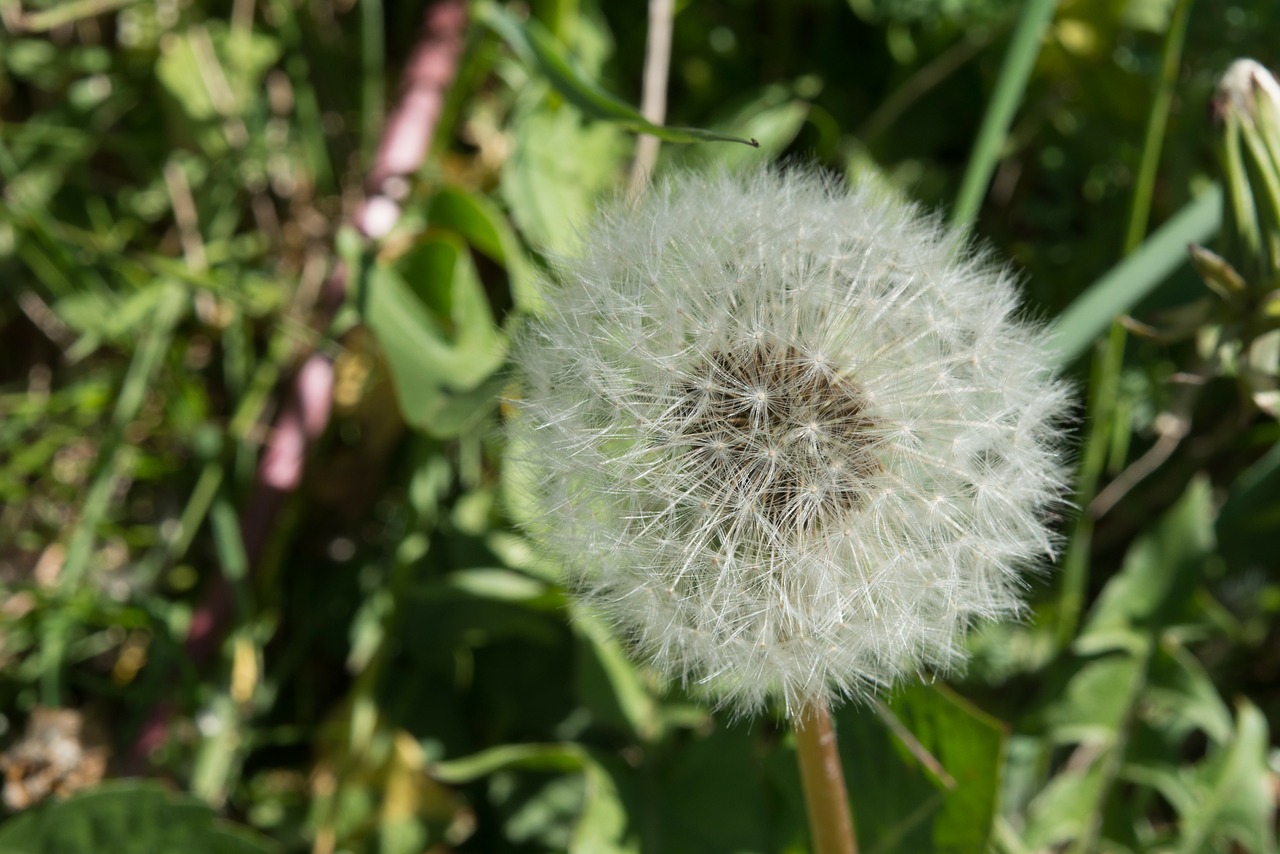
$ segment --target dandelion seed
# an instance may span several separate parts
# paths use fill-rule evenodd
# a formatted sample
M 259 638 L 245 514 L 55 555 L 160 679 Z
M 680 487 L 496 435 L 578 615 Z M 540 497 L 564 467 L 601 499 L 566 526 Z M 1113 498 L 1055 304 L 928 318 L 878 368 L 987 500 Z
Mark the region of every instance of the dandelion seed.
M 793 717 L 811 704 L 864 696 L 909 674 L 953 668 L 963 662 L 963 635 L 972 622 L 1018 614 L 1021 576 L 1053 547 L 1045 512 L 1062 494 L 1064 477 L 1056 425 L 1067 404 L 1065 388 L 1052 377 L 1038 327 L 1018 320 L 1014 276 L 909 204 L 865 186 L 846 189 L 807 170 L 709 178 L 683 175 L 660 184 L 637 204 L 611 207 L 586 237 L 581 257 L 561 260 L 544 314 L 530 322 L 513 349 L 523 386 L 512 447 L 532 465 L 541 514 L 529 530 L 564 561 L 573 588 L 661 671 L 743 714 L 778 696 Z

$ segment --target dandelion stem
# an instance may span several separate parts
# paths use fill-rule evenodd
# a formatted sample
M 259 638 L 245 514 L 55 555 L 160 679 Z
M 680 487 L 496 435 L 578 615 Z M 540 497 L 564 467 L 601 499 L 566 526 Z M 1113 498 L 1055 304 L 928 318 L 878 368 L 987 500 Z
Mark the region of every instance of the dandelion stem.
M 831 716 L 825 700 L 816 700 L 807 706 L 793 723 L 795 732 L 797 753 L 811 834 L 813 854 L 856 854 L 857 849 L 848 797 Z

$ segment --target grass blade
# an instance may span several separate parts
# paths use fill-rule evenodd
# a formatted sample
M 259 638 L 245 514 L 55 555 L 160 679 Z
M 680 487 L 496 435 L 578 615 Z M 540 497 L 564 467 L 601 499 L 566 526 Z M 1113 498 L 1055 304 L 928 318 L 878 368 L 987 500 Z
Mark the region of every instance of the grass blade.
M 1189 261 L 1186 252 L 1187 244 L 1205 242 L 1216 232 L 1221 222 L 1223 200 L 1221 186 L 1216 186 L 1189 203 L 1145 242 L 1091 286 L 1064 311 L 1052 329 L 1050 344 L 1057 352 L 1060 363 L 1068 364 L 1080 356 L 1093 340 L 1105 330 L 1114 318 L 1128 311 L 1154 290 L 1175 268 Z
M 1002 153 L 1008 130 L 1022 98 L 1035 61 L 1039 53 L 1043 34 L 1056 8 L 1056 0 L 1031 0 L 1024 6 L 967 166 L 951 215 L 953 225 L 971 222 L 978 210 Z

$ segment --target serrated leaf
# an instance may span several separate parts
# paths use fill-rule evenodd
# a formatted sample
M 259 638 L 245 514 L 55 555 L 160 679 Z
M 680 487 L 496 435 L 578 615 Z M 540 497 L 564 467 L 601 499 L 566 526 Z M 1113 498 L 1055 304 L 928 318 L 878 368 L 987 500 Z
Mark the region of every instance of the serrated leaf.
M 1051 739 L 1058 744 L 1085 743 L 1097 745 L 1110 743 L 1128 713 L 1128 702 L 1137 683 L 1143 676 L 1140 660 L 1136 656 L 1122 653 L 1084 662 L 1068 681 L 1064 689 L 1044 713 Z
M 1097 802 L 1102 780 L 1101 766 L 1094 761 L 1083 772 L 1069 771 L 1056 775 L 1032 802 L 1028 810 L 1027 823 L 1022 836 L 1023 843 L 1031 851 L 1057 851 L 1061 845 L 1077 838 L 1082 828 L 1087 825 Z
M 1232 715 L 1204 667 L 1195 656 L 1180 646 L 1161 647 L 1152 663 L 1145 688 L 1142 707 L 1143 718 L 1171 741 L 1179 741 L 1195 730 L 1205 733 L 1212 743 L 1225 743 L 1232 735 Z
M 21 814 L 0 825 L 0 851 L 10 854 L 153 854 L 160 852 L 199 852 L 203 854 L 270 854 L 277 849 L 270 841 L 249 830 L 219 818 L 207 804 L 189 796 L 172 792 L 155 782 L 122 781 L 105 784 L 64 801 L 49 803 Z
M 1181 816 L 1181 837 L 1177 850 L 1181 854 L 1192 854 L 1212 850 L 1233 850 L 1232 843 L 1238 843 L 1244 851 L 1265 854 L 1275 851 L 1273 776 L 1267 764 L 1269 737 L 1266 719 L 1258 709 L 1243 699 L 1238 708 L 1236 734 L 1231 743 L 1208 758 L 1191 772 L 1185 792 L 1187 796 L 1173 801 Z
M 599 196 L 612 188 L 630 149 L 620 131 L 610 124 L 583 124 L 577 111 L 565 106 L 555 108 L 541 100 L 529 100 L 518 105 L 512 120 L 512 132 L 515 142 L 512 154 L 501 174 L 499 188 L 514 221 L 529 242 L 543 250 L 564 254 L 570 253 L 576 245 L 580 229 L 585 226 Z
M 1107 583 L 1090 613 L 1084 628 L 1074 645 L 1077 652 L 1085 655 L 1117 649 L 1139 651 L 1162 630 L 1184 617 L 1186 608 L 1203 572 L 1203 562 L 1214 549 L 1214 512 L 1211 489 L 1206 479 L 1199 478 L 1192 481 L 1179 501 L 1152 530 L 1142 537 L 1130 548 L 1120 572 Z

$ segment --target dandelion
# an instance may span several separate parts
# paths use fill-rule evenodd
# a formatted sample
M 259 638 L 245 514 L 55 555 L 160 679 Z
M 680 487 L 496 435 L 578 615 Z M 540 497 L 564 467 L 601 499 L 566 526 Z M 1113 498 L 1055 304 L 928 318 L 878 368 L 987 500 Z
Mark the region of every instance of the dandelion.
M 512 445 L 531 465 L 541 513 L 529 530 L 563 561 L 573 589 L 661 672 L 741 714 L 779 698 L 791 718 L 840 698 L 860 698 L 924 670 L 947 671 L 963 661 L 966 627 L 1020 612 L 1020 572 L 1054 550 L 1045 512 L 1061 495 L 1064 476 L 1055 426 L 1067 403 L 1064 387 L 1051 376 L 1040 329 L 1019 319 L 1014 276 L 949 229 L 888 193 L 865 185 L 848 189 L 805 169 L 707 178 L 684 174 L 660 184 L 636 204 L 617 203 L 584 236 L 580 256 L 561 260 L 543 312 L 520 333 L 513 353 L 524 385 Z

